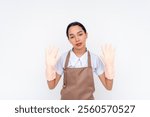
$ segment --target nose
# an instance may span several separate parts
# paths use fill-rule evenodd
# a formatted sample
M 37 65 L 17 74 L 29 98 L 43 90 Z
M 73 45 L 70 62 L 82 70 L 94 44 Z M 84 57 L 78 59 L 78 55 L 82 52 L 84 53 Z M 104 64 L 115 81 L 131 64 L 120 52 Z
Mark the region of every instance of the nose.
M 78 36 L 74 38 L 76 39 L 75 40 L 76 42 L 80 40 Z

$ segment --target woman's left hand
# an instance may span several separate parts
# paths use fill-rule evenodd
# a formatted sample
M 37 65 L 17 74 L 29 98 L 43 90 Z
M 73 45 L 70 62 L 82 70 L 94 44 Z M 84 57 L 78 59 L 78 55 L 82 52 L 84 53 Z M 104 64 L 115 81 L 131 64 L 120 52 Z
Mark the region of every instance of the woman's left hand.
M 106 45 L 101 47 L 102 52 L 101 53 L 100 57 L 104 65 L 104 69 L 106 78 L 111 79 L 111 80 L 114 79 L 115 75 L 115 70 L 114 66 L 115 60 L 115 49 L 113 48 L 111 44 L 106 44 Z

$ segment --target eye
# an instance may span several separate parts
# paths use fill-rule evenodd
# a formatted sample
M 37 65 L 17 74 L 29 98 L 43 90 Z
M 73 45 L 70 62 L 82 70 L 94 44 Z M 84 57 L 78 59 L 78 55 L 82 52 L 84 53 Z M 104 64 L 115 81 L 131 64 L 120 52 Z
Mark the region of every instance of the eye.
M 75 36 L 70 36 L 70 39 L 73 39 L 74 37 Z
M 80 33 L 79 36 L 82 36 L 84 34 Z

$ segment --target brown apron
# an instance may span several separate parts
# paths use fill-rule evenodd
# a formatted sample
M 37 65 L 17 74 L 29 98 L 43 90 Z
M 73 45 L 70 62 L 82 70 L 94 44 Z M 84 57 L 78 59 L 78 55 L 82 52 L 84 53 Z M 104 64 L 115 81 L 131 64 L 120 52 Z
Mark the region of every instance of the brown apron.
M 68 64 L 70 56 L 70 51 L 69 51 L 67 56 L 66 58 L 64 70 L 64 76 L 63 87 L 61 91 L 61 100 L 93 100 L 94 98 L 93 93 L 95 90 L 94 84 L 93 73 L 91 65 L 91 59 L 89 51 L 88 52 L 88 67 L 76 68 L 70 68 L 66 67 L 68 66 Z

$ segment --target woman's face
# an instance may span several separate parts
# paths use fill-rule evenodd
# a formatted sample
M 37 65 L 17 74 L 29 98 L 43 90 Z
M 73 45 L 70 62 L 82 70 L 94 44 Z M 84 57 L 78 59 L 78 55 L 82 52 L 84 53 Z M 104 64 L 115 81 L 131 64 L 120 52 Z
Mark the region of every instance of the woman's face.
M 74 26 L 71 26 L 68 31 L 68 35 L 69 41 L 72 45 L 74 49 L 79 50 L 85 49 L 86 45 L 87 33 L 83 32 L 85 31 L 79 26 L 78 25 Z

